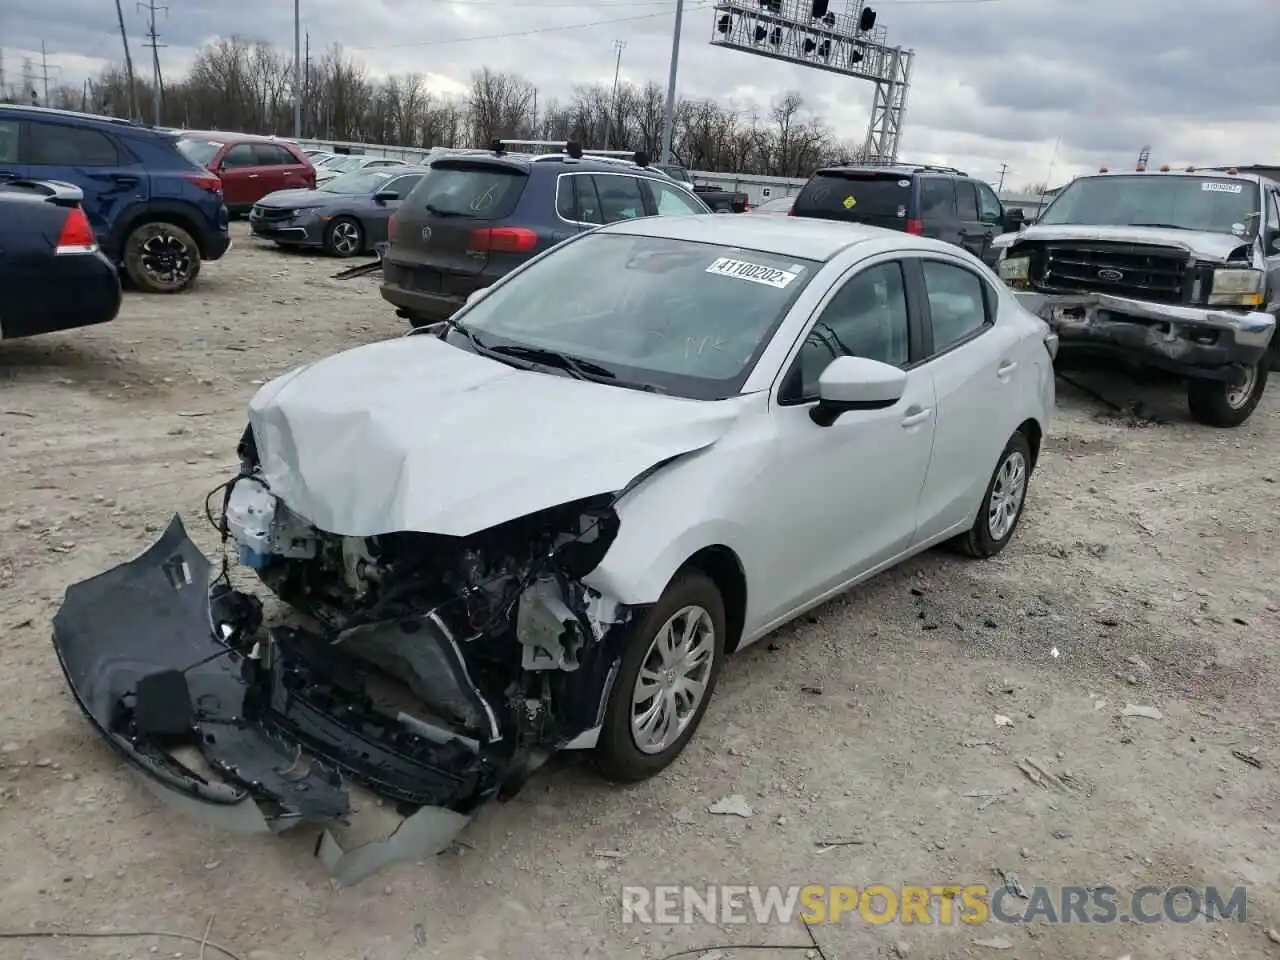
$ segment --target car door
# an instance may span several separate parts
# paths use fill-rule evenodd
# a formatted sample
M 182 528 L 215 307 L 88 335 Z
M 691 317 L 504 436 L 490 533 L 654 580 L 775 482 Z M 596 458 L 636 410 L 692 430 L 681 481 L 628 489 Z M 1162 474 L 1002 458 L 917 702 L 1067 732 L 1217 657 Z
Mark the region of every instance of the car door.
M 25 145 L 28 176 L 38 179 L 66 181 L 75 185 L 83 191 L 82 206 L 100 242 L 105 242 L 110 235 L 115 216 L 124 207 L 138 200 L 146 200 L 149 188 L 148 180 L 140 164 L 110 136 L 99 130 L 77 125 L 41 119 L 28 121 Z
M 254 156 L 260 168 L 259 186 L 263 196 L 278 190 L 295 189 L 304 189 L 309 186 L 305 173 L 307 166 L 301 163 L 287 149 L 275 144 L 259 143 L 253 145 Z
M 228 146 L 221 157 L 214 162 L 214 167 L 223 183 L 225 203 L 230 208 L 242 208 L 250 206 L 266 194 L 257 186 L 261 175 L 259 165 L 251 143 L 239 143 Z
M 965 179 L 955 178 L 957 223 L 960 236 L 960 246 L 977 256 L 981 257 L 986 244 L 994 237 L 994 230 L 982 224 L 979 215 L 977 192 L 973 181 Z
M 363 211 L 361 217 L 369 244 L 386 241 L 388 237 L 388 221 L 404 200 L 422 178 L 423 174 L 417 173 L 395 178 L 385 183 L 379 188 L 378 193 L 394 193 L 398 195 L 398 199 L 379 202 L 372 198 Z
M 702 215 L 708 212 L 702 204 L 687 191 L 674 185 L 647 178 L 640 178 L 640 182 L 645 193 L 649 212 L 654 215 L 663 216 Z
M 955 182 L 953 178 L 937 176 L 921 176 L 919 180 L 920 186 L 919 217 L 922 225 L 922 235 L 945 242 L 959 245 L 962 241 L 957 220 Z
M 21 121 L 15 118 L 11 119 L 0 118 L 0 181 L 26 178 L 28 174 L 25 164 L 21 162 L 20 147 Z
M 961 260 L 934 256 L 909 259 L 906 265 L 913 284 L 920 287 L 927 355 L 920 368 L 932 377 L 937 414 L 932 460 L 921 498 L 919 539 L 928 539 L 967 520 L 980 502 L 1000 453 L 1016 423 L 1005 433 L 1002 426 L 1016 407 L 1023 376 L 1031 374 L 1019 362 L 1020 335 L 1014 328 L 996 323 L 998 295 L 981 269 Z
M 932 454 L 935 400 L 932 376 L 913 360 L 923 346 L 909 297 L 901 262 L 891 255 L 855 266 L 837 282 L 818 309 L 779 379 L 773 410 L 773 447 L 770 466 L 752 482 L 771 509 L 761 510 L 751 525 L 773 545 L 775 568 L 788 574 L 757 586 L 762 620 L 769 622 L 902 554 L 915 540 L 919 502 Z M 844 354 L 863 356 L 907 369 L 907 385 L 902 399 L 887 409 L 847 412 L 827 428 L 815 424 L 809 414 L 817 401 L 818 379 L 830 361 Z
M 1004 209 L 1002 203 L 993 189 L 986 183 L 979 181 L 973 181 L 978 193 L 979 222 L 983 230 L 983 247 L 977 255 L 990 265 L 994 263 L 995 257 L 992 251 L 992 242 L 995 236 L 1004 231 Z

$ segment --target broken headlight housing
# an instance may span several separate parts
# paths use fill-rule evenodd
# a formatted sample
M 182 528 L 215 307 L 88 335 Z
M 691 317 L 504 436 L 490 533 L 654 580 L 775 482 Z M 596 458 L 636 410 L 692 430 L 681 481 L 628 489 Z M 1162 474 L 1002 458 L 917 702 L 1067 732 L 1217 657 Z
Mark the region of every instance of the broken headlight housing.
M 1011 257 L 1005 256 L 998 263 L 999 278 L 1006 283 L 1024 283 L 1028 281 L 1030 270 L 1030 257 L 1026 256 Z
M 1251 269 L 1229 268 L 1219 268 L 1214 271 L 1208 304 L 1219 306 L 1242 306 L 1249 307 L 1260 306 L 1263 300 L 1264 276 L 1262 271 Z

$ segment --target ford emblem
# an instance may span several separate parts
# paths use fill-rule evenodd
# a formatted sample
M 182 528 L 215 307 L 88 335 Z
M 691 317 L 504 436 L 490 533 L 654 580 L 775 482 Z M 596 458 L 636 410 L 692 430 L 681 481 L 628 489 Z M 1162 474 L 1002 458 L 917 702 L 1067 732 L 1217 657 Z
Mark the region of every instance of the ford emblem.
M 1111 282 L 1119 282 L 1125 277 L 1122 271 L 1109 268 L 1098 270 L 1097 277 L 1101 280 Z
M 432 234 L 432 229 L 428 226 L 423 226 L 421 232 L 421 239 L 425 242 L 430 241 Z

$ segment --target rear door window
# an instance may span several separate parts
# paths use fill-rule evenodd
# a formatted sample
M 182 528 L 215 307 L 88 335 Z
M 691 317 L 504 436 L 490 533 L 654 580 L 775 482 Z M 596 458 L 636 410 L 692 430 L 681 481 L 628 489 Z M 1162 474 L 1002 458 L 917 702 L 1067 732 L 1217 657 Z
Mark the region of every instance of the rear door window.
M 115 166 L 120 162 L 114 142 L 106 135 L 96 130 L 71 126 L 41 122 L 30 122 L 29 163 L 37 165 L 75 166 Z
M 644 217 L 647 213 L 643 194 L 638 178 L 622 175 L 597 174 L 592 176 L 600 202 L 600 212 L 604 223 L 610 223 L 622 220 Z
M 434 216 L 461 217 L 483 220 L 503 219 L 513 213 L 528 181 L 527 174 L 520 170 L 494 164 L 451 161 L 435 164 L 414 193 L 414 203 Z
M 957 180 L 955 183 L 957 203 L 957 218 L 964 222 L 975 222 L 979 220 L 977 198 L 973 182 L 965 180 Z
M 229 149 L 223 158 L 222 163 L 223 167 L 250 167 L 258 164 L 252 145 L 247 143 L 235 145 Z
M 903 224 L 911 213 L 912 180 L 896 172 L 821 171 L 812 177 L 797 197 L 793 210 L 795 216 L 847 220 L 889 226 Z
M 18 141 L 19 125 L 17 121 L 0 120 L 0 163 L 18 163 Z
M 955 216 L 955 192 L 953 179 L 938 177 L 925 177 L 921 179 L 920 200 L 920 218 L 927 220 L 952 220 Z
M 269 144 L 254 144 L 253 150 L 256 161 L 260 165 L 298 165 L 299 161 L 287 150 L 277 145 Z

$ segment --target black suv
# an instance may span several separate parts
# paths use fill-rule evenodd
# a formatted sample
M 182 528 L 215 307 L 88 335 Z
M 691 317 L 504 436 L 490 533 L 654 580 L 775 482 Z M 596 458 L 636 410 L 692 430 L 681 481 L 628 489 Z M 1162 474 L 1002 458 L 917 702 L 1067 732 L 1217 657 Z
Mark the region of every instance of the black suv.
M 490 150 L 443 155 L 431 162 L 429 172 L 407 196 L 394 215 L 388 231 L 390 244 L 383 254 L 381 296 L 397 308 L 397 314 L 418 327 L 442 320 L 456 312 L 473 292 L 485 288 L 537 254 L 574 235 L 606 223 L 645 216 L 712 214 L 712 210 L 694 194 L 648 166 L 647 156 L 637 152 L 634 165 L 590 158 L 574 143 L 564 144 L 564 153 L 540 155 L 507 152 L 502 141 L 496 141 Z
M 992 249 L 992 240 L 1000 233 L 1015 232 L 1025 219 L 1022 209 L 1006 210 L 993 189 L 986 183 L 954 168 L 923 165 L 867 166 L 839 166 L 817 170 L 797 196 L 791 215 L 866 224 L 942 240 L 964 248 L 993 266 L 1000 251 Z

